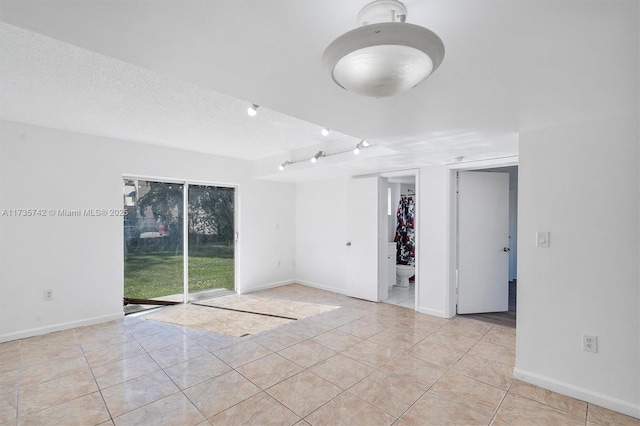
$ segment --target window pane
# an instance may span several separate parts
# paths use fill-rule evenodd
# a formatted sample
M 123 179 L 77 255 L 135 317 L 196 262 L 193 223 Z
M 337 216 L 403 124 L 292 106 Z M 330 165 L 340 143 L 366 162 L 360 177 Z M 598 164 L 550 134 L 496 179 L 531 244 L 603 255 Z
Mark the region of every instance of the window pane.
M 128 213 L 124 220 L 124 246 L 125 254 L 124 277 L 124 299 L 146 299 L 183 301 L 183 184 L 124 179 L 124 206 Z M 128 306 L 127 313 L 132 310 L 135 306 Z
M 234 293 L 234 242 L 235 238 L 234 215 L 234 200 L 235 188 L 197 185 L 189 185 L 188 195 L 189 217 L 188 253 L 189 257 L 189 300 L 196 300 Z

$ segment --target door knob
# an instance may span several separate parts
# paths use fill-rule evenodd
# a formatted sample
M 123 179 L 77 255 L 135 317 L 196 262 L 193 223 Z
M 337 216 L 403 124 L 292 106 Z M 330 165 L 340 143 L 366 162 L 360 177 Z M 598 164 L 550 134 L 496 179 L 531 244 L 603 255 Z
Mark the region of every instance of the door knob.
M 351 242 L 349 240 L 347 243 L 346 241 L 346 246 L 349 247 L 351 246 Z
M 510 252 L 510 248 L 508 247 L 504 247 L 503 250 L 505 252 Z

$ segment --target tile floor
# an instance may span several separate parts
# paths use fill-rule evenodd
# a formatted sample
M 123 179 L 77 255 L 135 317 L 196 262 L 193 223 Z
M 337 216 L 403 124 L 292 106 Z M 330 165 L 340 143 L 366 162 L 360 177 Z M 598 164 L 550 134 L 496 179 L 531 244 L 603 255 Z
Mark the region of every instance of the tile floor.
M 388 298 L 383 302 L 411 309 L 411 310 L 415 310 L 415 283 L 411 282 L 409 287 L 401 287 L 394 284 L 391 289 L 388 293 Z
M 250 337 L 239 338 L 148 320 L 141 316 L 0 344 L 0 424 L 16 425 L 295 425 L 476 425 L 640 425 L 638 420 L 511 379 L 515 355 L 515 333 L 511 328 L 460 317 L 448 320 L 427 316 L 399 306 L 372 303 L 297 285 L 293 285 L 260 292 L 261 296 L 337 305 L 342 308 L 318 315 Z

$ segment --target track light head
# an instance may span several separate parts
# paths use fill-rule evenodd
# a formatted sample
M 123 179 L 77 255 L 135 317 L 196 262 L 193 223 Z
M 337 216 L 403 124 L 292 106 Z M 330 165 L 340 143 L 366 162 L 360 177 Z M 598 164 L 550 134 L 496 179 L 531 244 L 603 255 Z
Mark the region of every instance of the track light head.
M 370 145 L 368 141 L 364 140 L 361 140 L 356 146 L 354 150 L 353 151 L 354 154 L 357 155 L 360 153 L 361 149 L 368 147 Z
M 289 165 L 294 164 L 291 161 L 287 160 L 285 161 L 278 166 L 279 170 L 282 171 Z
M 248 115 L 252 117 L 256 115 L 257 114 L 257 110 L 259 107 L 260 106 L 256 104 L 252 104 L 248 109 L 247 111 Z
M 319 158 L 325 156 L 325 152 L 323 151 L 319 151 L 309 160 L 313 163 L 316 163 Z

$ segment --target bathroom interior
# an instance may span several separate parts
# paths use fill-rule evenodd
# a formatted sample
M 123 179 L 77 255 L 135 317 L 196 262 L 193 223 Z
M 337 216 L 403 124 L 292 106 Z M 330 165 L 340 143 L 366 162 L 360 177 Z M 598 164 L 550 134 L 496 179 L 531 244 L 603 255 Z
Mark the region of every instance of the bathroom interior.
M 416 278 L 415 268 L 416 228 L 416 192 L 415 175 L 388 177 L 388 188 L 387 192 L 388 202 L 387 216 L 388 220 L 387 250 L 388 274 L 387 278 L 388 296 L 384 302 L 409 308 L 415 310 L 415 300 Z

